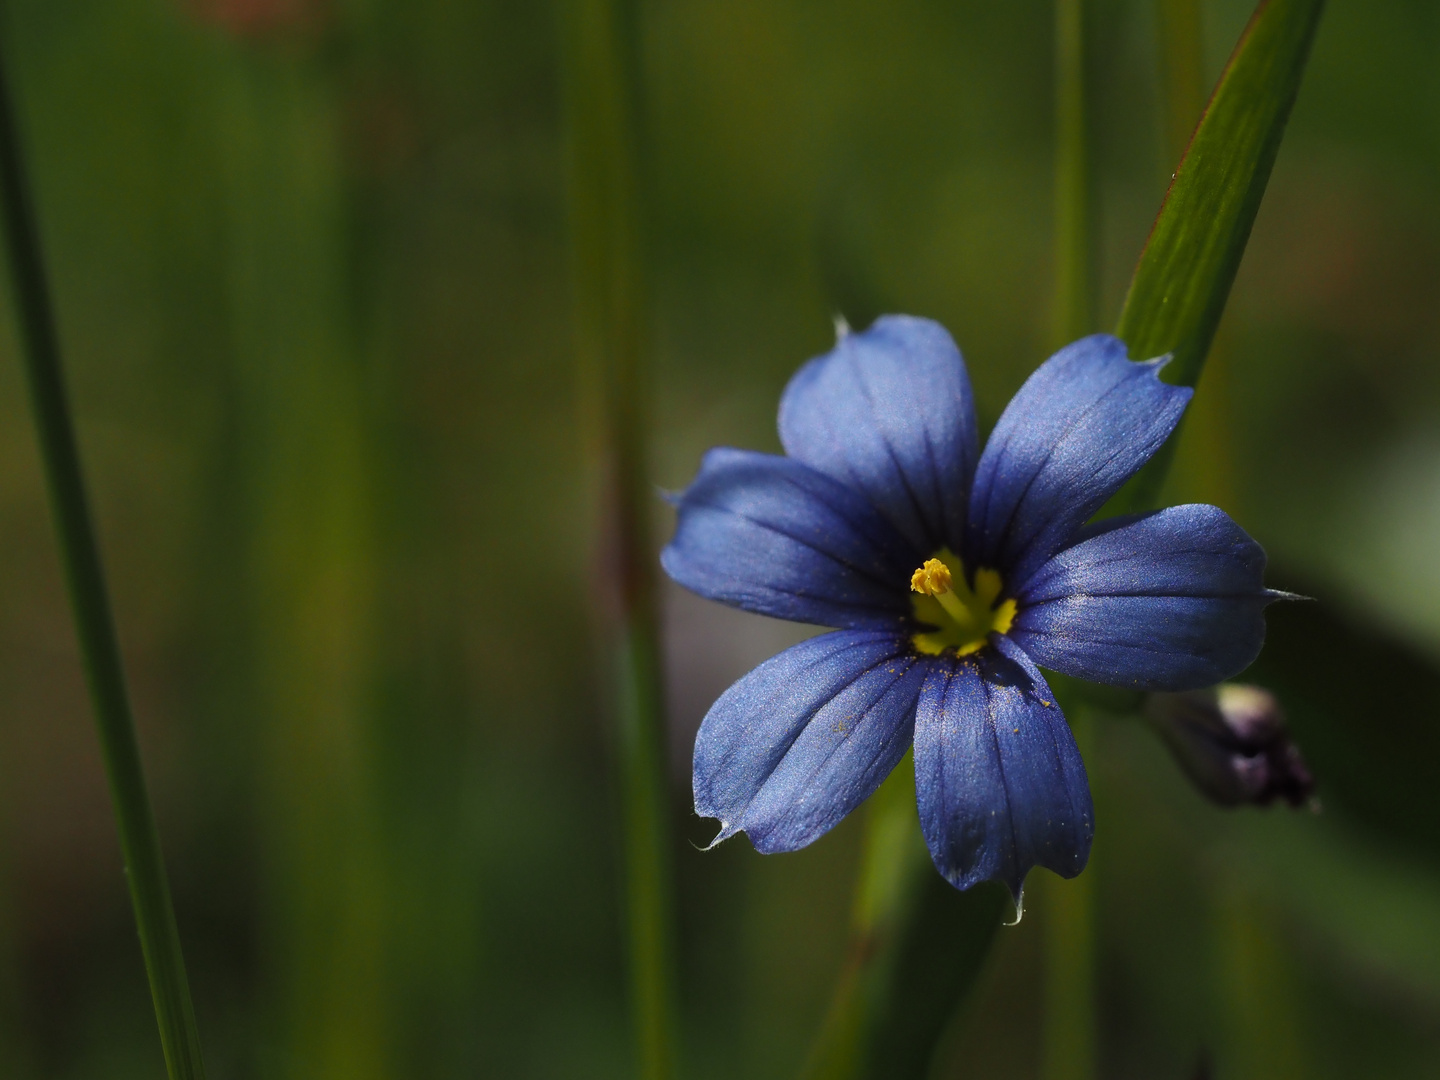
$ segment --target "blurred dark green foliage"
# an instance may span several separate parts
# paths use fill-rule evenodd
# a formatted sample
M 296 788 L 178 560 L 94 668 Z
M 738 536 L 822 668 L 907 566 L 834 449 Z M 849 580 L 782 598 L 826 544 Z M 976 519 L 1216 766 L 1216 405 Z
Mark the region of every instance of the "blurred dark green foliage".
M 592 521 L 573 347 L 560 140 L 557 10 L 546 5 L 265 0 L 12 0 L 5 29 L 29 140 L 81 431 L 212 1076 L 607 1076 L 629 1073 L 614 798 L 584 617 Z M 1217 418 L 1181 445 L 1168 499 L 1217 499 L 1268 546 L 1274 584 L 1318 599 L 1274 612 L 1270 646 L 1253 676 L 1280 691 L 1320 780 L 1324 814 L 1223 813 L 1200 801 L 1147 730 L 1124 718 L 1098 725 L 1095 754 L 1103 1076 L 1187 1076 L 1206 1047 L 1219 1077 L 1431 1077 L 1440 1066 L 1440 833 L 1431 796 L 1440 662 L 1440 316 L 1433 300 L 1440 272 L 1440 12 L 1419 0 L 1334 0 L 1198 398 Z M 777 392 L 800 361 L 828 347 L 836 309 L 858 324 L 886 309 L 940 318 L 964 348 L 988 419 L 1044 354 L 1050 331 L 1051 12 L 1049 5 L 665 0 L 643 7 L 658 377 L 657 483 L 680 486 L 712 443 L 773 449 Z M 160 1060 L 11 343 L 0 362 L 0 1056 L 18 1077 L 159 1076 Z M 737 840 L 705 855 L 678 841 L 687 1076 L 789 1077 L 798 1069 L 842 964 L 860 829 L 850 821 L 807 852 L 762 859 Z M 1111 323 L 1169 174 L 1152 3 L 1097 3 L 1096 158 L 1102 233 L 1101 322 Z M 987 971 L 936 1055 L 937 1076 L 1027 1076 L 1037 1067 L 1039 918 L 1000 934 Z M 669 596 L 677 791 L 686 788 L 686 737 L 714 693 L 788 639 L 788 629 Z M 1211 83 L 1250 7 L 1220 0 L 1202 7 Z M 705 842 L 709 829 L 675 807 L 684 840 Z

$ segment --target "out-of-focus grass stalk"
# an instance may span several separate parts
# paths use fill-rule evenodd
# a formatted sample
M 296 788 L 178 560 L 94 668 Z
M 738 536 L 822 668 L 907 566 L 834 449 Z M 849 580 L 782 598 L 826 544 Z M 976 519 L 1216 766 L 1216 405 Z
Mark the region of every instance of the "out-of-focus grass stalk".
M 1084 0 L 1055 0 L 1055 235 L 1054 239 L 1055 279 L 1053 342 L 1057 347 L 1094 331 L 1096 325 L 1094 278 L 1095 259 L 1092 238 L 1093 200 L 1090 157 L 1087 84 L 1086 13 Z
M 200 1042 L 159 838 L 146 788 L 113 616 L 86 493 L 61 364 L 58 334 L 40 244 L 40 237 L 6 71 L 0 61 L 0 199 L 3 203 L 7 252 L 27 378 L 61 555 L 117 822 L 125 868 L 169 1076 L 174 1080 L 195 1080 L 204 1076 Z
M 239 391 L 253 609 L 262 831 L 262 951 L 273 1040 L 285 1076 L 369 1080 L 391 1075 L 391 1020 L 385 975 L 387 862 L 380 829 L 374 747 L 375 532 L 366 407 L 366 376 L 348 282 L 347 197 L 341 141 L 342 110 L 330 72 L 305 48 L 286 51 L 251 42 L 232 42 L 224 53 L 223 149 L 227 156 L 231 292 L 236 385 Z
M 16 930 L 14 881 L 8 854 L 0 854 L 0 1058 L 17 1080 L 40 1076 L 33 1042 L 28 1036 L 29 1012 L 25 998 L 18 936 Z
M 656 606 L 656 562 L 650 522 L 654 492 L 648 478 L 649 401 L 640 195 L 639 80 L 633 12 L 620 0 L 568 0 L 564 5 L 564 72 L 570 204 L 578 344 L 590 408 L 589 422 L 603 472 L 598 511 L 601 527 L 598 593 L 602 639 L 613 704 L 623 815 L 630 979 L 639 1075 L 646 1080 L 662 1080 L 676 1073 L 673 900 Z
M 1096 862 L 1093 854 L 1085 872 L 1068 881 L 1048 873 L 1033 875 L 1031 888 L 1039 884 L 1037 908 L 1044 927 L 1044 982 L 1043 986 L 1041 1080 L 1092 1080 L 1098 1073 L 1097 1054 L 1096 962 L 1098 929 Z M 1060 699 L 1087 768 L 1092 792 L 1098 784 L 1095 769 L 1095 718 L 1089 705 L 1072 697 Z
M 1205 102 L 1203 31 L 1199 0 L 1155 0 L 1159 43 L 1159 74 L 1162 91 L 1163 152 L 1168 172 L 1173 172 L 1181 158 L 1200 118 Z
M 1004 910 L 1011 906 L 1006 889 L 992 883 L 959 893 L 934 870 L 918 824 L 913 756 L 907 755 L 866 804 L 864 846 L 856 888 L 846 957 L 826 1015 L 801 1074 L 804 1080 L 920 1080 L 930 1074 L 934 1052 L 955 1012 L 980 975 Z
M 856 888 L 846 958 L 824 1021 L 801 1074 L 803 1080 L 855 1080 L 867 1074 L 868 1042 L 876 1011 L 876 997 L 885 993 L 884 982 L 894 961 L 891 946 L 912 906 L 919 875 L 933 871 L 918 829 L 913 759 L 909 754 L 866 804 L 864 845 Z
M 1089 132 L 1087 16 L 1085 0 L 1055 0 L 1055 252 L 1054 343 L 1057 347 L 1096 330 L 1094 271 L 1092 169 Z M 1084 873 L 1068 882 L 1047 873 L 1039 876 L 1039 914 L 1044 926 L 1044 968 L 1041 1075 L 1044 1080 L 1093 1080 L 1097 1067 L 1095 984 L 1096 922 L 1096 867 L 1094 857 Z M 1095 786 L 1093 715 L 1078 701 L 1061 702 Z
M 1221 1020 L 1230 1052 L 1219 1062 L 1225 1076 L 1240 1080 L 1297 1080 L 1315 1074 L 1301 1029 L 1295 981 L 1299 978 L 1283 937 L 1280 914 L 1270 912 L 1239 882 L 1221 884 L 1215 912 L 1215 973 L 1225 998 Z

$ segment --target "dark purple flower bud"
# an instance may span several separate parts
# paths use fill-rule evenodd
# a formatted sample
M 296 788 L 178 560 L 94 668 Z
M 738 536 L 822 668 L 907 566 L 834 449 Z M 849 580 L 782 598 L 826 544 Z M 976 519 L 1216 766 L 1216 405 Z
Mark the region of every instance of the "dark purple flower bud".
M 1177 693 L 1153 693 L 1146 700 L 1144 714 L 1166 742 L 1184 772 L 1207 797 L 1224 806 L 1267 805 L 1279 797 L 1296 808 L 1309 802 L 1316 783 L 1298 748 L 1291 742 L 1280 705 L 1273 694 L 1254 685 L 1224 684 L 1209 689 Z

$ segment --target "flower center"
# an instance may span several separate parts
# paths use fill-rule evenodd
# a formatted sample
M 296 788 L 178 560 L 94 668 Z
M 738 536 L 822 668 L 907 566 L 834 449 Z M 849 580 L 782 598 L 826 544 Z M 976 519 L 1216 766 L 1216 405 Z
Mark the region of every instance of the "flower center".
M 997 604 L 1002 588 L 1000 574 L 990 568 L 980 568 L 975 573 L 973 590 L 967 583 L 961 560 L 947 548 L 943 548 L 914 572 L 911 579 L 912 603 L 916 620 L 935 629 L 913 635 L 913 644 L 922 654 L 937 655 L 952 649 L 961 656 L 976 652 L 986 645 L 990 633 L 1008 633 L 1016 614 L 1016 602 L 1011 598 Z

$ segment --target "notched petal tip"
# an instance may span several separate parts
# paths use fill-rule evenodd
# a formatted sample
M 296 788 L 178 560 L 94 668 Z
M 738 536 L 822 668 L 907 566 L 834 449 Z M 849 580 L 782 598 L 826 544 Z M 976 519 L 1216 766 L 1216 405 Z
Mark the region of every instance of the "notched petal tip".
M 1022 588 L 1037 567 L 1070 543 L 1082 526 L 1160 447 L 1171 434 L 1194 394 L 1190 388 L 1164 382 L 1159 375 L 1165 359 L 1130 361 L 1124 342 L 1110 335 L 1092 335 L 1059 349 L 1027 379 L 998 420 L 978 464 L 969 510 L 968 558 L 999 569 L 1012 588 Z
M 1013 919 L 1003 923 L 1004 926 L 1011 927 L 1018 926 L 1023 919 L 1024 909 L 1024 885 L 1023 880 L 1017 887 L 1006 884 L 1010 892 L 1013 906 Z
M 742 829 L 735 825 L 719 820 L 720 828 L 715 837 L 708 843 L 702 846 L 692 841 L 692 847 L 701 852 L 709 852 L 725 841 L 740 833 Z M 710 815 L 701 814 L 704 818 Z
M 1132 690 L 1181 691 L 1211 686 L 1244 670 L 1257 657 L 1264 642 L 1266 606 L 1291 595 L 1264 588 L 1264 550 L 1222 511 L 1213 506 L 1194 504 L 1167 508 L 1101 529 L 1060 553 L 1039 569 L 1018 595 L 1020 613 L 1010 635 L 1043 666 L 1088 681 Z

